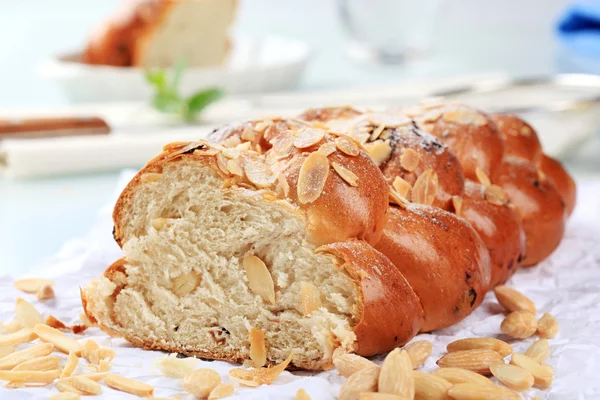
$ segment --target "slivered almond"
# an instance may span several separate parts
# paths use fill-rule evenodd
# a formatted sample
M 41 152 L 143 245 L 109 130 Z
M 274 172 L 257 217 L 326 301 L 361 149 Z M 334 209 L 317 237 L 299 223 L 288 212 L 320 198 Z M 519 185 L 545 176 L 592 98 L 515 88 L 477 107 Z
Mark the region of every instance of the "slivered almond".
M 358 146 L 355 141 L 346 135 L 342 135 L 335 139 L 335 144 L 338 149 L 342 152 L 350 156 L 357 156 L 360 151 Z
M 308 394 L 305 389 L 301 388 L 302 389 L 298 389 L 295 396 L 295 400 L 311 400 L 311 398 Z
M 512 288 L 502 285 L 494 287 L 494 293 L 500 305 L 510 312 L 517 311 L 527 311 L 532 314 L 536 314 L 536 308 L 534 303 L 527 297 L 518 291 Z
M 227 170 L 232 174 L 237 176 L 242 177 L 244 176 L 244 172 L 239 160 L 240 159 L 232 159 L 227 161 Z
M 379 167 L 386 161 L 390 158 L 392 151 L 390 144 L 386 141 L 378 140 L 373 142 L 365 144 L 364 146 L 367 151 L 369 155 L 375 162 Z
M 443 121 L 466 125 L 482 126 L 488 124 L 487 118 L 474 110 L 464 108 L 462 109 L 452 110 L 444 112 L 443 117 Z
M 415 386 L 414 377 L 412 373 L 413 366 L 409 355 L 406 350 L 395 349 L 387 355 L 381 367 L 378 382 L 378 392 L 393 394 L 406 397 L 410 399 L 414 398 L 415 390 Z
M 150 385 L 140 382 L 136 380 L 124 377 L 116 374 L 112 374 L 108 373 L 104 378 L 106 385 L 114 389 L 142 397 L 150 396 L 153 395 L 154 388 Z
M 326 156 L 328 156 L 336 151 L 336 144 L 333 142 L 328 142 L 321 145 L 318 150 L 321 153 Z
M 0 346 L 0 358 L 12 353 L 15 351 L 15 347 L 11 345 L 2 345 L 4 346 Z
M 559 324 L 555 317 L 551 314 L 545 313 L 539 320 L 537 324 L 537 331 L 538 335 L 544 338 L 553 338 L 558 334 L 559 330 Z
M 69 392 L 60 392 L 62 393 L 57 393 L 51 396 L 50 396 L 49 400 L 78 400 L 82 397 L 77 393 Z
M 298 201 L 302 204 L 306 204 L 311 203 L 319 198 L 325 186 L 329 172 L 329 162 L 326 156 L 318 152 L 313 152 L 305 159 L 300 170 L 298 179 L 297 188 Z
M 249 157 L 244 159 L 243 167 L 248 180 L 258 188 L 268 188 L 272 186 L 276 181 L 277 177 L 265 163 L 253 157 Z
M 45 279 L 33 278 L 27 278 L 25 279 L 20 279 L 15 281 L 13 285 L 17 289 L 26 293 L 34 294 L 38 292 L 44 285 L 48 285 L 52 286 L 54 283 L 53 281 Z
M 358 398 L 360 400 L 411 400 L 409 399 L 401 396 L 383 393 L 371 392 L 364 392 L 366 393 L 361 393 Z
M 111 368 L 109 363 L 110 362 L 105 359 L 101 359 L 99 362 L 98 367 L 98 372 L 109 372 Z
M 339 394 L 337 398 L 339 400 L 354 400 L 359 398 L 360 394 L 368 392 L 375 392 L 378 388 L 378 381 L 380 373 L 380 367 L 375 365 L 375 366 L 368 367 L 360 370 L 351 375 L 342 386 Z
M 212 390 L 214 390 L 222 381 L 220 376 L 215 370 L 204 368 L 192 371 L 183 378 L 182 385 L 185 391 L 197 397 L 204 398 L 208 397 Z
M 412 186 L 406 181 L 402 178 L 398 176 L 397 175 L 394 179 L 392 186 L 396 190 L 399 195 L 403 197 L 408 199 L 409 197 L 409 193 L 412 188 Z
M 413 375 L 415 388 L 414 400 L 446 400 L 450 398 L 447 395 L 447 390 L 453 385 L 441 377 L 418 371 L 413 371 Z
M 91 340 L 87 340 L 83 346 L 81 351 L 80 352 L 81 357 L 88 359 L 89 355 L 90 354 L 95 350 L 100 348 L 100 347 L 95 341 Z
M 63 333 L 53 328 L 43 324 L 39 324 L 34 327 L 34 332 L 38 335 L 41 340 L 54 344 L 57 350 L 58 350 L 68 355 L 71 350 L 77 354 L 81 352 L 82 345 L 72 338 L 67 336 Z
M 22 327 L 19 321 L 15 320 L 5 324 L 0 323 L 1 328 L 3 332 L 9 334 L 14 333 L 21 329 Z
M 229 377 L 239 383 L 251 387 L 257 387 L 263 384 L 271 384 L 285 369 L 289 364 L 294 356 L 291 352 L 287 359 L 281 363 L 270 368 L 261 368 L 246 370 L 239 368 L 232 369 L 229 373 Z
M 520 367 L 502 362 L 496 362 L 491 365 L 490 369 L 493 375 L 502 383 L 509 388 L 516 391 L 523 391 L 532 387 L 534 383 L 534 377 L 530 372 Z
M 361 356 L 354 354 L 349 354 L 345 353 L 343 354 L 334 356 L 333 362 L 340 375 L 347 378 L 356 372 L 365 368 L 370 367 L 376 366 L 376 364 L 369 360 Z
M 81 375 L 74 375 L 70 380 L 71 385 L 75 388 L 85 393 L 88 393 L 94 395 L 98 395 L 102 393 L 102 386 L 98 383 L 92 380 L 85 376 Z
M 57 357 L 48 356 L 44 356 L 31 359 L 23 362 L 12 368 L 12 371 L 43 371 L 58 370 L 61 362 L 61 359 Z
M 335 162 L 332 163 L 333 168 L 342 179 L 351 186 L 356 187 L 358 186 L 358 176 L 348 169 L 342 166 Z
M 252 292 L 261 297 L 264 301 L 275 305 L 275 292 L 273 279 L 268 269 L 263 261 L 259 258 L 253 255 L 246 255 L 243 260 L 243 265 L 248 281 L 248 285 Z
M 199 285 L 201 281 L 201 275 L 194 271 L 178 276 L 173 282 L 173 292 L 176 296 L 181 297 L 185 296 L 192 292 Z
M 451 399 L 458 400 L 520 400 L 520 396 L 511 390 L 500 386 L 484 385 L 479 385 L 468 383 L 454 384 L 447 392 Z
M 32 329 L 28 328 L 23 328 L 16 332 L 5 335 L 0 336 L 0 346 L 16 346 L 25 343 L 31 342 L 37 338 L 37 334 L 34 333 Z
M 402 168 L 409 172 L 414 171 L 418 166 L 420 162 L 420 155 L 414 150 L 410 148 L 404 148 L 400 157 L 400 164 Z
M 100 348 L 91 352 L 88 356 L 90 363 L 97 364 L 99 364 L 100 360 L 106 360 L 109 362 L 113 360 L 116 356 L 116 352 L 114 349 L 106 348 Z
M 58 329 L 66 330 L 70 328 L 63 322 L 52 315 L 48 315 L 45 320 L 45 324 L 53 328 Z
M 16 319 L 19 321 L 20 325 L 26 328 L 33 328 L 37 324 L 42 324 L 43 320 L 41 315 L 35 307 L 25 300 L 19 297 L 16 302 L 15 311 Z
M 66 363 L 61 373 L 60 378 L 63 378 L 70 377 L 75 370 L 79 362 L 79 359 L 75 353 L 71 351 L 68 356 L 67 359 Z
M 216 400 L 232 396 L 233 395 L 235 391 L 235 387 L 231 384 L 220 384 L 211 391 L 208 397 L 208 400 Z
M 463 199 L 461 196 L 453 196 L 452 199 L 453 206 L 455 211 L 456 216 L 460 216 L 462 211 Z
M 429 205 L 433 204 L 438 190 L 438 175 L 431 169 L 427 169 L 417 178 L 411 192 L 411 201 L 414 203 Z
M 158 217 L 160 218 L 154 218 L 152 221 L 152 227 L 158 231 L 162 230 L 166 225 L 168 221 L 166 218 Z
M 253 363 L 254 367 L 259 368 L 265 365 L 267 356 L 265 338 L 264 332 L 260 329 L 256 328 L 252 328 L 249 333 L 250 349 L 250 357 Z
M 438 366 L 443 367 L 453 367 L 466 369 L 484 375 L 489 375 L 490 373 L 489 366 L 496 361 L 502 361 L 503 357 L 498 353 L 489 349 L 474 349 L 472 350 L 456 351 L 445 355 L 437 361 Z
M 461 368 L 454 368 L 440 368 L 432 372 L 432 374 L 442 378 L 453 384 L 466 383 L 470 383 L 480 385 L 495 385 L 492 381 L 484 376 L 475 372 Z
M 0 380 L 5 380 L 14 383 L 36 383 L 47 384 L 51 383 L 59 377 L 59 370 L 52 370 L 50 371 L 0 371 Z
M 226 157 L 221 153 L 217 153 L 215 156 L 216 163 L 218 168 L 223 174 L 228 175 L 230 174 L 230 171 L 228 170 L 228 166 L 227 166 L 229 159 Z
M 491 181 L 487 174 L 486 174 L 484 170 L 479 167 L 476 167 L 475 172 L 475 174 L 480 184 L 485 187 L 491 185 Z
M 304 128 L 297 131 L 293 144 L 297 148 L 302 149 L 310 147 L 322 141 L 325 135 L 325 131 L 321 129 L 315 128 Z
M 314 311 L 318 309 L 322 306 L 321 299 L 321 294 L 318 288 L 314 285 L 310 283 L 306 282 L 301 282 L 301 302 L 302 312 L 304 316 L 308 316 Z
M 540 364 L 524 354 L 518 353 L 514 353 L 511 358 L 510 364 L 518 366 L 528 371 L 533 375 L 534 381 L 534 385 L 538 387 L 545 388 L 549 387 L 551 385 L 554 373 L 553 368 L 546 364 Z
M 501 332 L 515 338 L 521 338 L 519 339 L 527 338 L 535 334 L 537 327 L 537 322 L 534 314 L 526 311 L 514 311 L 504 318 L 500 326 Z
M 55 386 L 60 392 L 67 393 L 74 393 L 82 395 L 86 393 L 76 388 L 69 382 L 60 380 L 60 381 L 56 382 Z
M 404 347 L 410 358 L 412 363 L 413 369 L 417 368 L 424 364 L 427 359 L 431 355 L 432 349 L 432 343 L 426 340 L 419 340 L 421 341 L 416 341 L 409 344 Z
M 540 339 L 536 341 L 526 350 L 525 355 L 531 358 L 535 361 L 540 362 L 544 362 L 549 356 L 549 345 L 547 339 Z M 538 324 L 538 331 L 539 329 L 539 322 Z
M 54 290 L 53 290 L 51 285 L 46 284 L 41 287 L 36 294 L 36 298 L 39 300 L 46 300 L 54 298 L 55 296 Z
M 149 183 L 158 181 L 162 176 L 162 174 L 160 173 L 143 173 L 145 174 L 141 175 L 140 179 L 142 183 Z
M 447 345 L 447 351 L 451 352 L 476 349 L 490 349 L 495 351 L 503 357 L 510 355 L 513 351 L 512 347 L 507 343 L 501 340 L 493 338 L 467 338 L 454 341 Z
M 11 369 L 20 364 L 28 360 L 39 357 L 46 356 L 50 354 L 54 348 L 53 344 L 47 343 L 43 343 L 32 346 L 22 350 L 20 350 L 0 358 L 0 370 L 7 370 Z
M 501 186 L 496 185 L 492 184 L 485 187 L 484 192 L 486 200 L 491 204 L 495 205 L 500 206 L 507 204 L 508 200 L 507 196 Z

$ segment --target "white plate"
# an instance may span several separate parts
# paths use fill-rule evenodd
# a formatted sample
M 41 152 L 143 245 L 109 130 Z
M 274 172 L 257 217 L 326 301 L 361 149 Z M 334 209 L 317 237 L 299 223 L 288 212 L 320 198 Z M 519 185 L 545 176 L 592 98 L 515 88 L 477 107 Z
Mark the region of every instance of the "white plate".
M 307 63 L 310 53 L 309 46 L 302 42 L 275 37 L 259 38 L 238 38 L 233 40 L 232 52 L 225 66 L 218 68 L 189 68 L 185 71 L 181 87 L 183 94 L 189 94 L 201 88 L 219 86 L 229 94 L 251 93 L 277 91 L 294 88 L 298 84 Z M 143 69 L 135 67 L 119 67 L 83 64 L 77 61 L 80 57 L 80 52 L 72 52 L 59 55 L 44 62 L 40 67 L 39 71 L 42 76 L 55 80 L 60 86 L 67 98 L 72 102 L 142 100 L 148 100 L 151 95 L 151 89 L 144 79 Z

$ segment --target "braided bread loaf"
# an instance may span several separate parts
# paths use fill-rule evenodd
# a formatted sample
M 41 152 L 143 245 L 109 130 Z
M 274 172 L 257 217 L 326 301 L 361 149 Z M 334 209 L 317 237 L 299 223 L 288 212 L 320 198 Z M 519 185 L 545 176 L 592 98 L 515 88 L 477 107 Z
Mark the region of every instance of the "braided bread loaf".
M 121 194 L 114 211 L 114 237 L 126 254 L 81 292 L 85 313 L 109 334 L 121 336 L 137 346 L 237 362 L 251 360 L 254 366 L 283 362 L 293 350 L 292 368 L 330 369 L 334 352 L 355 352 L 369 357 L 408 342 L 416 333 L 446 327 L 463 319 L 480 304 L 488 288 L 506 280 L 519 266 L 547 256 L 554 246 L 541 239 L 544 234 L 561 238 L 566 212 L 574 201 L 574 184 L 562 167 L 525 143 L 508 138 L 515 126 L 527 126 L 515 117 L 492 116 L 461 106 L 427 105 L 426 112 L 413 110 L 392 114 L 378 114 L 347 107 L 309 110 L 296 118 L 251 121 L 214 130 L 208 142 L 170 144 L 141 170 Z M 539 183 L 530 183 L 531 175 L 515 175 L 515 171 L 532 171 Z M 487 137 L 499 147 L 485 150 Z M 436 120 L 430 113 L 435 109 L 439 114 Z

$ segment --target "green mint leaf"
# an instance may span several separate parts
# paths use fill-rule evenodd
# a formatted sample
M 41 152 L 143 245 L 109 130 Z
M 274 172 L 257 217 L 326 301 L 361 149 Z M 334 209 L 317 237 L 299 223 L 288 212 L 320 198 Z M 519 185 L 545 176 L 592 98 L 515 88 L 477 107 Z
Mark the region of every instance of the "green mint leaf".
M 165 70 L 159 69 L 155 69 L 151 70 L 145 70 L 145 80 L 154 86 L 159 90 L 162 90 L 166 85 L 166 77 Z
M 182 105 L 181 99 L 176 96 L 172 96 L 167 94 L 155 94 L 152 99 L 152 103 L 153 107 L 162 112 L 169 113 L 178 113 Z
M 196 115 L 210 104 L 218 100 L 222 97 L 224 93 L 221 89 L 215 88 L 210 88 L 196 93 L 190 97 L 186 100 L 187 108 L 187 118 L 190 119 L 195 117 Z
M 186 68 L 187 62 L 186 60 L 182 58 L 177 63 L 174 70 L 173 79 L 171 84 L 170 87 L 173 92 L 178 92 L 179 87 L 183 74 L 184 69 Z

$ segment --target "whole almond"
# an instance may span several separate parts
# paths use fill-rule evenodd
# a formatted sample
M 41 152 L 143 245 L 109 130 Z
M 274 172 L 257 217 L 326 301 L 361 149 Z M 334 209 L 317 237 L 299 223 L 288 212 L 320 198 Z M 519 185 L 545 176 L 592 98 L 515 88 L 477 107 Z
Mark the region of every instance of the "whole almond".
M 546 313 L 539 319 L 537 326 L 537 331 L 538 335 L 544 338 L 552 338 L 557 335 L 559 330 L 559 326 L 558 322 L 552 314 Z
M 449 399 L 447 392 L 452 385 L 451 383 L 440 377 L 423 372 L 417 371 L 413 371 L 413 373 L 415 384 L 415 400 L 445 400 Z
M 506 388 L 500 386 L 484 385 L 478 385 L 466 383 L 460 383 L 452 386 L 448 391 L 449 398 L 456 400 L 520 400 L 520 396 L 516 393 Z
M 447 345 L 447 351 L 452 352 L 464 350 L 479 349 L 488 349 L 496 351 L 504 357 L 510 355 L 513 351 L 512 347 L 507 343 L 501 340 L 494 338 L 467 338 L 457 340 Z
M 549 345 L 547 339 L 540 339 L 536 341 L 526 350 L 525 355 L 533 359 L 534 361 L 541 362 L 545 361 L 549 356 Z M 538 328 L 539 330 L 539 325 Z
M 511 360 L 511 364 L 518 366 L 529 371 L 533 375 L 534 381 L 534 385 L 538 387 L 545 388 L 549 387 L 551 385 L 554 373 L 553 368 L 546 364 L 541 364 L 535 361 L 529 357 L 523 354 L 517 353 L 513 353 Z
M 527 311 L 512 311 L 502 322 L 500 328 L 501 332 L 515 338 L 523 339 L 532 336 L 537 331 L 537 322 L 534 314 Z
M 527 297 L 518 291 L 512 288 L 502 285 L 494 287 L 494 291 L 495 295 L 498 301 L 506 310 L 510 312 L 519 311 L 527 311 L 533 314 L 537 313 L 536 312 L 536 308 L 534 303 Z
M 409 400 L 408 398 L 401 396 L 384 393 L 368 392 L 364 393 L 360 393 L 359 400 Z
M 412 399 L 415 393 L 414 378 L 412 372 L 412 362 L 406 350 L 395 349 L 387 355 L 382 365 L 379 376 L 378 387 L 378 391 L 382 393 L 387 393 L 406 397 Z
M 503 357 L 495 351 L 488 349 L 473 349 L 453 352 L 445 355 L 437 361 L 438 366 L 443 367 L 453 367 L 466 369 L 484 375 L 489 375 L 490 373 L 489 366 L 496 361 L 502 361 Z
M 354 354 L 343 354 L 338 356 L 334 356 L 333 362 L 338 371 L 340 375 L 345 377 L 349 377 L 356 372 L 365 368 L 369 367 L 376 366 L 376 364 L 369 360 L 361 356 Z
M 506 364 L 503 362 L 492 363 L 490 367 L 492 374 L 502 383 L 509 388 L 516 391 L 523 391 L 532 387 L 534 383 L 534 377 L 529 371 L 516 365 Z
M 380 372 L 380 366 L 372 366 L 360 370 L 350 376 L 343 385 L 338 396 L 337 400 L 358 400 L 361 393 L 374 392 L 378 390 L 378 380 Z
M 460 368 L 446 367 L 448 368 L 440 368 L 434 371 L 433 375 L 440 377 L 453 384 L 466 383 L 481 385 L 495 385 L 492 381 L 486 377 L 480 374 L 466 369 Z
M 426 340 L 419 340 L 421 341 L 416 341 L 409 344 L 404 347 L 410 357 L 413 369 L 417 368 L 424 364 L 427 359 L 431 355 L 432 349 L 432 343 Z

